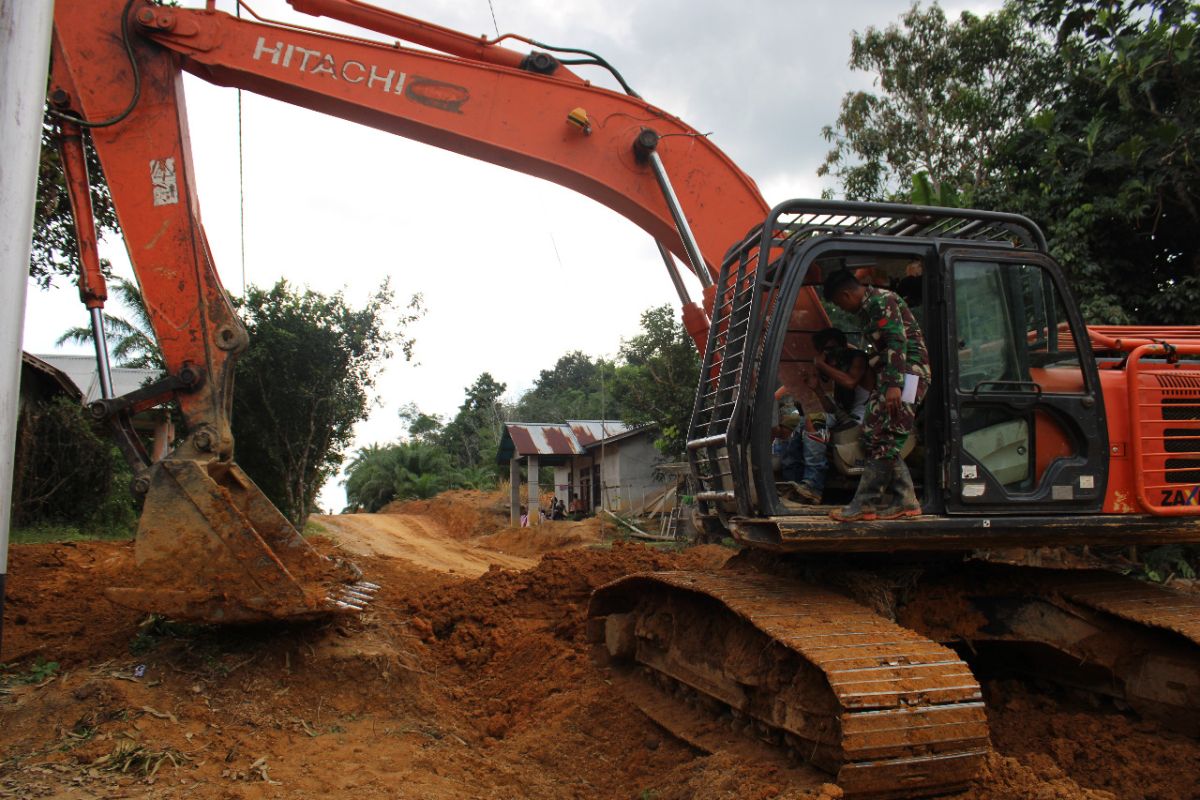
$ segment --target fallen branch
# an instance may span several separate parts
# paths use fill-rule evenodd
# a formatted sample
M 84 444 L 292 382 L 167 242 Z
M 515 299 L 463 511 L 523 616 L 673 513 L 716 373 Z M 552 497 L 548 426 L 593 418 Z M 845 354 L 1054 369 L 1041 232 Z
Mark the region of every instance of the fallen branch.
M 616 514 L 606 509 L 602 508 L 600 510 L 611 517 L 621 525 L 628 529 L 633 536 L 637 538 L 654 541 L 675 541 L 675 539 L 653 535 L 644 531 Z
M 141 710 L 159 719 L 165 719 L 177 724 L 179 722 L 175 715 L 169 712 L 160 712 L 148 706 L 142 706 Z

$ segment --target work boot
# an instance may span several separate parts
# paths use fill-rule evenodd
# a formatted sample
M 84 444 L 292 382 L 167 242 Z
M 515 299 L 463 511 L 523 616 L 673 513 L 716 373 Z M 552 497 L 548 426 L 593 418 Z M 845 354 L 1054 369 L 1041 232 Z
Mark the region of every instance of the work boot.
M 882 520 L 891 520 L 906 517 L 913 517 L 920 516 L 922 512 L 921 506 L 917 499 L 910 471 L 903 459 L 898 459 L 894 462 L 890 487 L 892 498 L 889 504 L 877 512 L 877 517 Z
M 808 504 L 820 504 L 822 494 L 806 482 L 791 482 L 792 493 L 800 502 Z
M 871 521 L 878 518 L 876 510 L 880 503 L 883 490 L 890 480 L 892 471 L 892 462 L 884 459 L 869 459 L 866 464 L 853 499 L 847 506 L 830 512 L 830 518 L 840 522 Z

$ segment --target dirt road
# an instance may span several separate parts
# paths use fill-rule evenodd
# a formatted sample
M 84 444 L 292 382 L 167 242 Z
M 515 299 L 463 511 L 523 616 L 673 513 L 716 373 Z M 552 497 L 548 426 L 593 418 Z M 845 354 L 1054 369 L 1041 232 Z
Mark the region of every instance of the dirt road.
M 13 547 L 2 659 L 14 666 L 0 671 L 0 798 L 164 797 L 220 800 L 329 797 L 335 800 L 501 798 L 608 800 L 831 800 L 842 794 L 823 774 L 788 761 L 785 753 L 746 756 L 742 749 L 700 753 L 649 722 L 614 686 L 613 675 L 593 662 L 584 636 L 587 598 L 595 587 L 631 572 L 650 569 L 718 569 L 732 551 L 712 545 L 669 554 L 622 542 L 599 550 L 579 546 L 589 533 L 576 529 L 485 532 L 486 525 L 447 526 L 452 514 L 429 505 L 415 518 L 342 517 L 324 521 L 332 538 L 313 540 L 322 552 L 351 551 L 368 578 L 383 587 L 367 613 L 319 624 L 221 629 L 177 625 L 114 607 L 102 598 L 103 587 L 125 580 L 132 565 L 132 544 L 101 542 Z M 955 800 L 1193 800 L 1199 796 L 1200 743 L 1105 705 L 1012 681 L 984 681 L 994 751 L 982 781 Z M 517 552 L 539 553 L 555 541 L 566 542 L 567 550 L 506 562 L 533 567 L 486 569 Z
M 310 519 L 327 530 L 339 545 L 352 555 L 402 559 L 424 569 L 477 578 L 493 566 L 521 571 L 533 567 L 537 559 L 506 554 L 497 550 L 477 546 L 469 540 L 453 538 L 434 517 L 406 514 L 352 514 L 348 515 L 316 515 Z

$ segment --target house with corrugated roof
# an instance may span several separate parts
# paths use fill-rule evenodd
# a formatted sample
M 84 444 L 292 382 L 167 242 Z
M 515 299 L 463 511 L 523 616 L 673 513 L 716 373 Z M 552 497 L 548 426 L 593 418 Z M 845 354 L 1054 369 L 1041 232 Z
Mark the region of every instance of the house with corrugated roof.
M 663 459 L 654 445 L 657 425 L 632 426 L 620 420 L 569 420 L 565 423 L 506 423 L 497 456 L 498 463 L 509 463 L 515 521 L 519 515 L 520 463 L 524 461 L 531 479 L 536 482 L 539 468 L 554 467 L 553 487 L 540 487 L 543 493 L 550 491 L 570 509 L 573 498 L 580 497 L 591 511 L 602 508 L 613 512 L 639 514 L 650 500 L 659 496 L 664 488 L 654 469 Z
M 101 398 L 101 389 L 96 357 L 92 355 L 66 354 L 24 354 L 26 363 L 33 359 L 68 377 L 82 396 L 82 401 L 85 405 Z M 162 370 L 150 368 L 135 368 L 116 366 L 111 366 L 110 371 L 114 396 L 119 396 L 130 393 L 140 388 L 148 382 L 158 379 L 162 374 Z
M 84 405 L 101 398 L 101 385 L 95 357 L 90 355 L 60 354 L 33 354 L 22 352 L 20 411 L 25 414 L 34 402 L 44 401 L 54 394 L 63 393 Z M 175 435 L 169 414 L 163 409 L 159 408 L 137 413 L 132 420 L 134 429 L 154 441 L 152 448 L 155 461 L 163 455 Z M 161 369 L 137 368 L 113 366 L 110 371 L 114 396 L 126 395 L 163 376 Z

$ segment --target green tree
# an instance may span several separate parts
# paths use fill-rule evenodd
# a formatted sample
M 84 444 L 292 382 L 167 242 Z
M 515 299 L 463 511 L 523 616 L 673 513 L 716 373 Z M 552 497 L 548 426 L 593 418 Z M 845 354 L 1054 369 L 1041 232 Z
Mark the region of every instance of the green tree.
M 344 481 L 348 502 L 352 508 L 374 513 L 393 500 L 426 499 L 447 489 L 463 487 L 476 488 L 494 484 L 494 478 L 487 469 L 459 470 L 454 468 L 447 453 L 438 446 L 416 442 L 403 442 L 384 446 L 374 445 L 359 449 L 347 468 L 347 476 Z
M 56 276 L 72 277 L 78 274 L 80 265 L 74 226 L 61 158 L 52 122 L 48 117 L 43 126 L 29 275 L 44 288 L 49 287 Z M 83 133 L 86 160 L 91 181 L 91 197 L 98 238 L 102 238 L 106 232 L 119 233 L 119 226 L 98 158 L 91 144 L 90 133 Z
M 836 177 L 846 198 L 868 200 L 907 198 L 916 177 L 923 174 L 924 195 L 931 199 L 951 198 L 990 183 L 993 154 L 1032 112 L 1041 107 L 1053 93 L 1058 75 L 1053 44 L 1012 6 L 980 17 L 967 11 L 951 23 L 937 4 L 923 9 L 915 2 L 897 24 L 853 34 L 850 67 L 875 74 L 876 92 L 856 91 L 844 96 L 837 122 L 821 132 L 833 146 L 817 174 Z
M 250 335 L 250 346 L 237 363 L 232 422 L 239 463 L 289 519 L 300 528 L 310 512 L 319 489 L 336 470 L 352 438 L 354 424 L 368 416 L 370 388 L 395 342 L 410 359 L 414 340 L 399 336 L 385 318 L 392 309 L 392 294 L 385 284 L 362 308 L 352 308 L 340 292 L 329 297 L 311 290 L 298 291 L 282 280 L 269 289 L 251 287 L 239 308 Z M 401 331 L 421 314 L 420 298 L 416 296 L 397 324 Z
M 398 410 L 398 416 L 405 422 L 410 440 L 425 444 L 436 445 L 445 424 L 439 414 L 427 414 L 423 412 L 414 403 L 410 403 Z
M 635 424 L 655 423 L 660 427 L 656 445 L 666 456 L 677 459 L 683 457 L 699 374 L 700 361 L 694 345 L 671 306 L 665 305 L 644 311 L 641 317 L 641 333 L 623 342 L 620 352 L 621 365 L 616 372 L 613 393 L 623 411 L 623 420 Z
M 342 481 L 345 488 L 349 507 L 373 513 L 395 498 L 394 475 L 397 460 L 394 445 L 381 446 L 376 443 L 358 449 L 346 468 L 346 478 Z
M 529 422 L 562 422 L 568 419 L 583 419 L 620 418 L 621 410 L 610 389 L 616 365 L 601 358 L 594 360 L 579 350 L 562 355 L 551 370 L 542 370 L 532 389 L 524 394 L 516 403 L 513 413 L 515 418 Z
M 16 525 L 59 524 L 132 532 L 135 520 L 134 500 L 128 490 L 132 475 L 119 452 L 77 402 L 63 395 L 47 401 L 27 404 L 21 411 L 14 457 L 14 484 L 12 494 L 12 518 Z
M 439 443 L 457 468 L 464 469 L 482 467 L 493 468 L 506 415 L 502 397 L 507 385 L 498 382 L 487 372 L 482 372 L 472 385 L 465 389 L 466 396 L 454 418 L 446 424 L 438 438 Z
M 121 367 L 165 369 L 163 358 L 154 336 L 150 320 L 140 288 L 134 283 L 118 277 L 111 280 L 109 284 L 113 294 L 130 313 L 129 319 L 108 313 L 104 313 L 105 333 L 113 362 Z M 61 335 L 56 343 L 60 346 L 65 343 L 88 344 L 93 343 L 93 332 L 90 326 L 73 327 Z
M 481 490 L 488 490 L 496 487 L 498 466 L 494 464 L 483 464 L 479 466 L 456 469 L 453 474 L 453 488 L 459 488 Z
M 446 452 L 433 446 L 413 442 L 398 444 L 396 467 L 394 474 L 394 490 L 396 499 L 426 499 L 456 485 L 458 481 Z
M 1082 297 L 1086 316 L 1093 322 L 1169 324 L 1195 324 L 1200 289 L 1200 5 L 1179 0 L 1023 0 L 1018 4 L 1033 20 L 1054 32 L 1066 76 L 1055 102 L 1033 117 L 995 160 L 1004 180 L 984 200 L 993 205 L 1006 204 L 1033 217 L 1046 228 L 1056 259 L 1071 272 L 1073 287 Z

